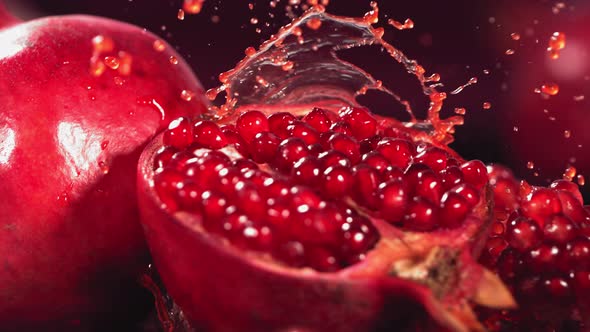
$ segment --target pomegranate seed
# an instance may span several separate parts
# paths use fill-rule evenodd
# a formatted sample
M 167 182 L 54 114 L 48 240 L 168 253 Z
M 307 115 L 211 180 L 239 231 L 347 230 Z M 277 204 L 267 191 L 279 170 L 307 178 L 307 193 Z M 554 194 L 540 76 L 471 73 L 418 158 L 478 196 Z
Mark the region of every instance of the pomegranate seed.
M 364 155 L 364 154 L 368 153 L 377 149 L 378 143 L 382 140 L 382 136 L 378 135 L 374 135 L 374 136 L 364 139 L 359 142 L 359 147 L 360 153 Z
M 246 142 L 250 142 L 257 134 L 265 131 L 269 131 L 269 125 L 268 121 L 266 117 L 262 112 L 258 111 L 248 111 L 241 114 L 236 121 L 236 130 L 242 137 Z
M 460 166 L 465 182 L 466 182 L 474 186 L 478 189 L 480 189 L 488 183 L 488 178 L 487 169 L 484 163 L 478 160 L 472 160 L 464 163 Z
M 332 150 L 330 151 L 324 152 L 319 155 L 318 159 L 321 163 L 323 168 L 325 169 L 332 166 L 337 166 L 350 167 L 351 163 L 349 159 L 341 152 Z
M 196 123 L 193 127 L 193 136 L 194 142 L 198 143 L 200 146 L 211 149 L 219 149 L 225 147 L 228 143 L 228 142 L 221 130 L 213 121 L 203 120 Z
M 448 190 L 462 183 L 463 181 L 463 174 L 460 168 L 456 166 L 449 166 L 441 171 L 439 174 L 441 179 L 444 190 Z
M 344 154 L 354 165 L 360 161 L 360 155 L 358 142 L 353 138 L 339 133 L 335 133 L 330 136 L 328 140 L 329 148 L 340 152 Z
M 272 249 L 274 244 L 274 238 L 272 230 L 267 226 L 262 225 L 255 223 L 250 224 L 252 225 L 247 225 L 243 230 L 241 236 L 243 239 L 243 244 L 242 246 L 248 249 L 260 251 L 268 251 Z
M 330 272 L 337 271 L 340 267 L 336 258 L 330 251 L 324 248 L 320 247 L 311 247 L 306 250 L 306 257 L 307 265 L 319 271 L 326 272 Z
M 441 205 L 439 213 L 440 218 L 439 222 L 442 227 L 451 228 L 455 228 L 460 226 L 467 216 L 471 209 L 470 210 L 469 204 L 465 198 L 459 194 L 454 192 L 449 192 L 444 194 L 441 201 Z
M 181 117 L 174 120 L 169 124 L 168 129 L 164 132 L 163 137 L 163 141 L 164 145 L 168 145 L 180 150 L 185 148 L 189 146 L 192 142 L 193 138 L 192 127 L 192 123 L 187 117 Z
M 437 204 L 440 202 L 443 192 L 442 184 L 438 177 L 434 172 L 430 171 L 419 172 L 418 181 L 413 191 L 416 196 L 419 196 L 428 200 L 433 204 Z
M 267 163 L 273 160 L 277 152 L 277 148 L 281 141 L 279 137 L 274 134 L 270 132 L 262 132 L 257 134 L 251 141 L 249 150 L 252 158 L 256 163 Z
M 331 127 L 330 126 L 330 131 L 348 136 L 352 136 L 352 130 L 350 126 L 347 122 L 342 121 L 338 121 L 340 122 L 333 123 Z
M 160 199 L 168 211 L 173 212 L 178 210 L 178 205 L 176 202 L 176 197 L 177 191 L 180 185 L 184 179 L 183 175 L 176 170 L 171 168 L 157 169 L 154 175 L 154 187 Z
M 353 135 L 358 139 L 361 140 L 375 135 L 377 128 L 377 120 L 370 114 L 368 110 L 364 108 L 354 107 L 347 107 L 339 111 L 341 118 L 349 124 Z
M 367 153 L 362 156 L 362 162 L 367 165 L 368 165 L 373 168 L 382 173 L 390 166 L 388 161 L 382 154 L 377 151 L 372 151 Z
M 543 244 L 535 249 L 528 251 L 525 256 L 526 264 L 527 269 L 534 273 L 541 274 L 546 272 L 555 270 L 556 266 L 558 265 L 558 261 L 562 260 L 563 256 L 562 252 L 559 247 L 552 245 Z
M 177 194 L 179 208 L 185 211 L 194 212 L 200 211 L 201 199 L 202 190 L 199 185 L 192 182 L 188 182 L 184 181 L 179 187 Z
M 381 181 L 381 177 L 378 171 L 371 167 L 362 164 L 354 167 L 353 172 L 354 183 L 352 189 L 352 191 L 355 201 L 361 205 L 373 210 L 377 209 L 380 203 L 380 199 L 377 194 L 377 190 Z
M 326 111 L 319 108 L 315 108 L 302 119 L 313 128 L 320 133 L 325 132 L 329 130 L 331 125 L 331 121 Z
M 565 298 L 571 296 L 572 292 L 571 288 L 566 280 L 562 278 L 557 277 L 555 278 L 551 278 L 543 281 L 543 285 L 548 295 L 554 298 Z
M 574 196 L 579 202 L 579 203 L 583 205 L 584 203 L 582 194 L 581 194 L 578 186 L 574 183 L 566 180 L 561 179 L 555 181 L 551 183 L 550 188 L 557 190 L 562 190 L 567 191 L 574 195 Z
M 228 144 L 233 145 L 236 150 L 245 158 L 249 157 L 248 146 L 244 140 L 233 127 L 229 126 L 224 126 L 220 128 L 226 139 Z
M 408 209 L 404 217 L 403 226 L 410 230 L 421 231 L 429 231 L 434 229 L 437 225 L 437 213 L 438 215 L 437 207 L 428 201 L 419 197 L 415 197 L 412 202 L 409 203 Z
M 154 158 L 154 170 L 159 169 L 157 168 L 162 168 L 169 164 L 171 160 L 173 155 L 179 151 L 175 148 L 171 146 L 162 146 L 157 152 Z
M 424 164 L 428 166 L 435 172 L 439 172 L 446 168 L 449 157 L 448 153 L 440 148 L 434 147 L 430 147 L 422 151 L 417 154 L 414 159 L 414 163 L 420 163 Z
M 567 259 L 572 267 L 579 271 L 586 270 L 590 270 L 590 239 L 579 238 L 573 241 L 567 245 L 566 249 L 567 255 Z
M 275 158 L 272 163 L 276 168 L 284 172 L 288 172 L 298 160 L 308 155 L 307 145 L 299 138 L 289 138 L 282 141 L 279 146 Z
M 220 228 L 219 220 L 225 215 L 225 210 L 228 205 L 227 201 L 224 196 L 220 193 L 216 192 L 212 190 L 207 190 L 201 195 L 202 201 L 201 200 L 203 215 L 203 222 L 206 229 L 210 231 L 218 231 Z
M 544 236 L 546 241 L 552 241 L 559 244 L 564 244 L 568 242 L 573 239 L 576 235 L 576 231 L 574 223 L 569 218 L 565 216 L 556 215 L 551 217 L 550 217 L 544 226 Z
M 479 203 L 480 199 L 480 195 L 478 191 L 472 185 L 465 183 L 463 183 L 451 188 L 450 192 L 454 192 L 464 197 L 469 204 L 470 209 L 474 207 Z
M 507 240 L 512 247 L 520 251 L 525 251 L 534 248 L 540 244 L 542 240 L 542 231 L 536 222 L 530 219 L 522 217 L 519 217 L 509 223 L 506 232 L 507 236 Z
M 590 294 L 590 271 L 582 271 L 573 273 L 572 278 L 573 288 L 576 294 L 578 294 L 583 297 L 587 299 Z
M 296 241 L 289 241 L 279 245 L 279 246 L 274 253 L 274 257 L 283 262 L 289 266 L 294 267 L 301 267 L 305 265 L 305 248 L 300 242 Z
M 406 169 L 409 165 L 412 159 L 413 153 L 415 148 L 411 142 L 405 140 L 399 139 L 383 138 L 377 145 L 377 150 L 387 159 L 392 166 L 398 167 L 402 169 Z
M 294 123 L 289 125 L 287 129 L 290 135 L 288 136 L 301 138 L 306 144 L 311 145 L 319 142 L 320 134 L 313 128 L 309 125 L 304 122 L 300 121 L 295 121 Z
M 268 117 L 268 122 L 269 130 L 275 134 L 281 139 L 285 139 L 289 137 L 288 126 L 292 124 L 298 119 L 290 113 L 283 112 L 279 112 L 273 114 Z
M 558 214 L 562 212 L 562 206 L 557 193 L 553 190 L 545 188 L 540 188 L 534 191 L 529 201 L 522 202 L 522 214 L 527 217 L 534 219 L 539 225 L 543 226 L 547 218 L 548 217 L 554 214 Z
M 346 196 L 350 194 L 350 190 L 354 182 L 352 173 L 350 168 L 341 166 L 331 166 L 326 169 L 323 174 L 322 181 L 322 191 L 327 197 L 334 198 L 339 197 Z
M 379 190 L 380 205 L 379 208 L 380 215 L 390 223 L 398 223 L 402 221 L 409 202 L 409 195 L 404 182 L 400 180 L 391 180 L 380 185 Z
M 320 175 L 323 170 L 322 163 L 316 158 L 311 156 L 307 156 L 302 158 L 296 162 L 291 172 L 291 174 L 297 183 L 299 184 L 311 186 L 317 184 L 320 179 Z

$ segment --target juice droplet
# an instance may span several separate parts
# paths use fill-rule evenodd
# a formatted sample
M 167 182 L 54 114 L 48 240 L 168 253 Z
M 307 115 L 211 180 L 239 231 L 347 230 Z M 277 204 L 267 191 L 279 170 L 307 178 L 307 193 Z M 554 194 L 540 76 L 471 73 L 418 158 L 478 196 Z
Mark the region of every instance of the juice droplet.
M 109 173 L 109 167 L 104 161 L 100 161 L 99 160 L 98 165 L 102 173 L 106 175 L 107 174 Z
M 379 9 L 377 3 L 378 2 L 373 1 L 369 4 L 372 8 L 372 10 L 371 10 L 366 13 L 365 14 L 363 18 L 364 22 L 368 24 L 374 24 L 378 23 L 379 17 L 378 19 L 379 13 Z
M 92 38 L 93 52 L 96 53 L 102 53 L 109 52 L 113 51 L 114 47 L 114 43 L 112 39 L 112 38 L 106 36 L 100 35 L 98 35 Z
M 491 104 L 490 102 L 484 102 L 482 105 L 483 109 L 487 109 L 486 110 L 490 109 L 492 105 Z
M 507 49 L 505 52 L 506 55 L 513 55 L 515 52 L 515 50 L 513 49 Z
M 439 82 L 441 78 L 439 73 L 433 73 L 433 74 L 425 78 L 425 81 L 428 82 Z
M 184 0 L 183 5 L 183 9 L 186 13 L 193 14 L 197 14 L 201 12 L 204 1 L 205 0 Z
M 548 84 L 543 84 L 540 89 L 540 92 L 544 94 L 549 96 L 553 96 L 557 95 L 559 91 L 559 87 L 557 84 L 553 83 L 546 83 Z
M 105 71 L 106 69 L 106 65 L 99 59 L 93 58 L 92 60 L 91 58 L 90 68 L 90 72 L 92 76 L 97 77 L 101 76 Z
M 578 95 L 573 97 L 574 101 L 579 102 L 579 101 L 583 101 L 585 98 L 585 96 L 583 95 Z
M 566 36 L 564 33 L 560 32 L 554 32 L 550 38 L 548 44 L 547 50 L 550 54 L 550 58 L 554 60 L 559 58 L 560 54 L 560 52 L 564 47 L 565 49 L 566 41 Z
M 174 56 L 173 55 L 169 57 L 169 62 L 174 65 L 177 65 L 178 63 L 178 59 Z
M 153 46 L 154 50 L 158 51 L 159 52 L 163 52 L 166 48 L 166 47 L 165 43 L 161 40 L 158 39 L 153 42 Z
M 564 130 L 564 137 L 566 138 L 570 138 L 571 136 L 571 131 L 569 130 Z
M 516 41 L 520 40 L 521 36 L 519 33 L 514 33 L 516 32 L 512 33 L 511 32 L 510 37 L 513 38 L 511 39 Z
M 122 77 L 118 76 L 115 76 L 113 79 L 115 84 L 119 86 L 122 86 L 125 82 L 125 81 Z
M 253 16 L 250 20 L 250 23 L 254 25 L 257 24 L 258 24 L 258 18 L 254 17 Z
M 322 23 L 320 19 L 318 18 L 312 18 L 306 23 L 307 27 L 308 27 L 313 30 L 318 30 L 321 26 Z
M 399 30 L 412 29 L 414 28 L 414 22 L 409 18 L 408 18 L 403 22 L 405 23 L 402 23 L 393 19 L 388 19 L 387 23 L 392 26 Z
M 288 61 L 286 62 L 281 66 L 282 70 L 287 71 L 289 71 L 293 69 L 294 65 L 295 64 L 291 61 Z
M 570 181 L 572 181 L 576 175 L 577 171 L 575 167 L 573 166 L 568 166 L 565 171 L 563 175 L 563 179 Z
M 102 150 L 106 150 L 107 146 L 108 148 L 109 141 L 105 141 L 101 142 L 101 148 Z
M 461 115 L 465 115 L 466 113 L 466 109 L 464 108 L 455 108 L 454 111 L 457 114 Z
M 266 88 L 270 86 L 270 83 L 262 77 L 260 76 L 256 76 L 256 82 L 262 86 Z
M 116 57 L 110 56 L 106 56 L 104 59 L 104 61 L 105 65 L 114 70 L 118 69 L 119 65 L 120 65 L 119 61 Z
M 465 84 L 460 86 L 454 90 L 449 93 L 453 95 L 460 93 L 464 88 L 477 83 L 478 81 L 477 77 L 473 77 Z
M 534 169 L 534 162 L 532 161 L 528 161 L 526 165 L 527 168 L 530 169 Z
M 184 20 L 185 16 L 185 13 L 183 9 L 179 9 L 177 15 L 178 20 Z
M 181 95 L 180 94 L 181 99 L 182 99 L 186 101 L 191 101 L 195 94 L 194 93 L 194 92 L 187 90 L 182 90 Z
M 256 55 L 256 49 L 253 47 L 247 47 L 244 52 L 246 56 L 250 57 L 254 55 L 255 53 Z
M 585 179 L 583 175 L 579 174 L 578 176 L 577 174 L 577 182 L 579 186 L 584 186 L 585 184 Z

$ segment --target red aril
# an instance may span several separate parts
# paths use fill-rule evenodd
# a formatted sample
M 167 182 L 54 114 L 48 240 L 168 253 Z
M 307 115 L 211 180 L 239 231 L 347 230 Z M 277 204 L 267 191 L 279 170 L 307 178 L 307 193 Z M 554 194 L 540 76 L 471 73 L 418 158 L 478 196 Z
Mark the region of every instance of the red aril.
M 186 64 L 173 48 L 143 29 L 112 20 L 87 16 L 43 17 L 29 22 L 0 21 L 0 92 L 2 103 L 0 115 L 0 251 L 3 266 L 0 272 L 0 329 L 22 331 L 36 330 L 52 331 L 83 330 L 87 328 L 109 330 L 122 328 L 146 308 L 145 295 L 135 280 L 149 261 L 138 217 L 135 194 L 135 174 L 137 160 L 144 145 L 171 120 L 183 114 L 198 114 L 205 110 L 202 87 Z M 161 154 L 157 163 L 168 164 L 173 150 L 184 148 L 186 136 L 167 137 L 172 146 Z M 173 176 L 166 174 L 166 179 L 159 182 L 161 192 L 168 192 Z M 6 12 L 0 3 L 0 17 L 4 20 Z M 171 56 L 179 59 L 176 66 L 168 61 Z M 181 97 L 183 91 L 192 98 Z

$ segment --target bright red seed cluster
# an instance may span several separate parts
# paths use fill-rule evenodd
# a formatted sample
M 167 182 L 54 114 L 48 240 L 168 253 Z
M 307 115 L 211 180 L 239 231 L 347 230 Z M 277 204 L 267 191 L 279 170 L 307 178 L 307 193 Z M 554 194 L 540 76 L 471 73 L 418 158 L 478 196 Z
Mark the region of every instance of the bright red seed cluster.
M 462 162 L 454 158 L 445 150 L 426 142 L 414 142 L 403 129 L 383 125 L 365 108 L 345 108 L 337 113 L 316 108 L 301 118 L 281 111 L 268 116 L 258 111 L 243 112 L 233 124 L 219 125 L 207 120 L 193 122 L 184 118 L 174 121 L 163 135 L 164 145 L 155 158 L 155 187 L 163 203 L 170 211 L 184 210 L 202 215 L 205 228 L 210 232 L 218 233 L 238 247 L 271 253 L 273 257 L 291 266 L 308 266 L 321 271 L 333 271 L 361 260 L 380 238 L 369 218 L 381 218 L 396 226 L 413 231 L 429 231 L 460 226 L 480 199 L 480 193 L 488 180 L 486 166 L 479 161 Z
M 519 183 L 508 170 L 494 165 L 490 170 L 491 183 L 494 190 L 497 220 L 492 226 L 492 232 L 481 261 L 496 270 L 502 278 L 512 289 L 521 307 L 519 314 L 532 323 L 544 322 L 548 320 L 559 325 L 552 326 L 560 331 L 560 326 L 580 315 L 590 315 L 590 207 L 584 207 L 582 197 L 578 188 L 574 183 L 563 180 L 554 181 L 548 188 L 534 187 L 523 182 Z M 584 312 L 580 312 L 580 308 L 586 308 Z

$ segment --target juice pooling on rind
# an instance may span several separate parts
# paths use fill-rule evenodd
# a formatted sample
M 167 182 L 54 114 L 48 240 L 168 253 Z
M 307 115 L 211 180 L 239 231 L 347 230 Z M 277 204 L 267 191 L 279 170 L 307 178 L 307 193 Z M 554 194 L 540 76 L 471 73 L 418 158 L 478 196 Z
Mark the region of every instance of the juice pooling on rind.
M 241 61 L 235 69 L 220 76 L 223 86 L 208 93 L 213 100 L 219 92 L 226 91 L 226 102 L 204 118 L 177 120 L 144 151 L 139 168 L 139 197 L 146 236 L 164 284 L 193 326 L 209 331 L 374 331 L 389 329 L 412 331 L 421 328 L 445 329 L 463 331 L 482 329 L 470 308 L 473 303 L 494 308 L 512 307 L 513 300 L 499 279 L 476 263 L 491 214 L 485 167 L 478 161 L 465 161 L 447 146 L 454 125 L 463 122 L 460 115 L 447 120 L 438 117 L 445 95 L 435 90 L 421 67 L 379 37 L 383 33 L 361 19 L 341 18 L 326 14 L 316 6 Z M 415 120 L 409 104 L 358 67 L 337 59 L 336 50 L 374 44 L 380 45 L 419 80 L 431 103 L 428 120 Z M 412 119 L 408 124 L 372 114 L 354 99 L 369 88 L 388 93 L 405 105 Z

